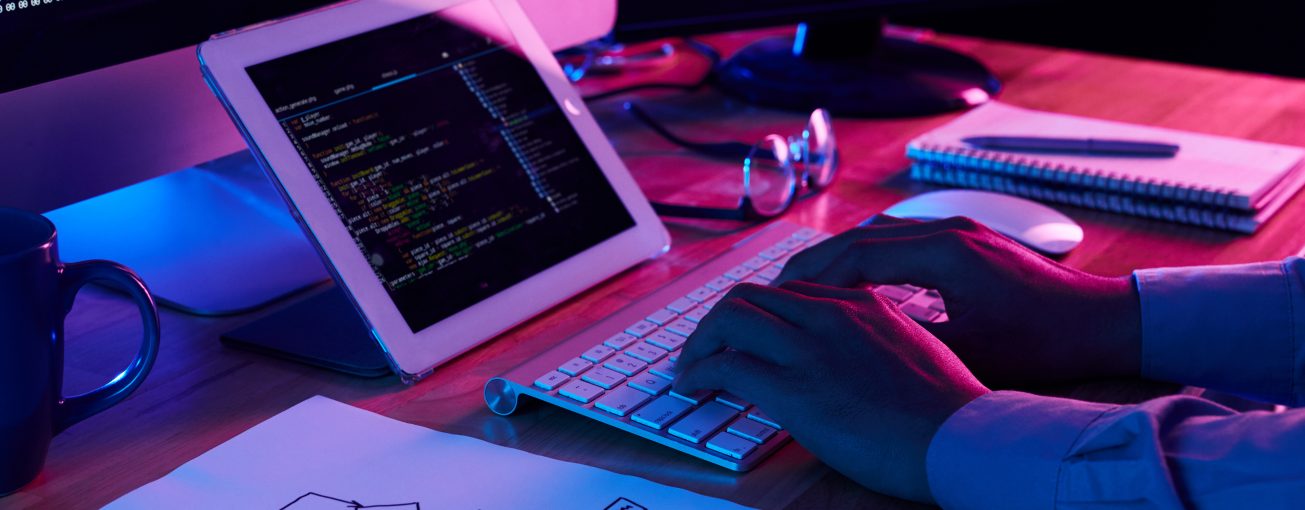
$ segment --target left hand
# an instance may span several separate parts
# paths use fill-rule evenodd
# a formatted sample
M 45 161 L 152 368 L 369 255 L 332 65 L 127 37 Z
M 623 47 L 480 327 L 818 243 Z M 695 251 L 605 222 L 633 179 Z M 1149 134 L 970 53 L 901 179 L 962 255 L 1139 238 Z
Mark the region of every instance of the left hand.
M 873 491 L 932 503 L 925 466 L 926 452 L 935 433 L 956 410 L 988 391 L 945 345 L 885 299 L 868 290 L 836 288 L 794 281 L 777 288 L 739 284 L 704 318 L 681 352 L 674 388 L 681 393 L 707 389 L 726 390 L 752 403 L 783 425 L 797 441 L 830 466 Z

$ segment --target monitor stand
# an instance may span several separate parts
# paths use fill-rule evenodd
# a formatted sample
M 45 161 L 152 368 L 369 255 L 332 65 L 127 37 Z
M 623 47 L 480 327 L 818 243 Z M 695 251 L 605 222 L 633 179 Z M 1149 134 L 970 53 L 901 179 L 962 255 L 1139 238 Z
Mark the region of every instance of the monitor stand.
M 715 74 L 719 87 L 726 92 L 759 105 L 806 111 L 822 106 L 837 116 L 876 117 L 899 117 L 927 115 L 963 109 L 986 102 L 1000 91 L 1000 82 L 983 64 L 968 56 L 939 46 L 883 35 L 883 19 L 876 24 L 861 21 L 819 24 L 800 24 L 794 37 L 767 38 L 745 47 L 719 65 Z
M 191 314 L 211 316 L 230 315 L 254 310 L 329 282 L 329 277 L 315 250 L 288 211 L 287 205 L 249 152 L 242 151 L 198 166 L 175 172 L 46 213 L 58 228 L 62 260 L 106 259 L 122 263 L 140 274 L 161 304 Z

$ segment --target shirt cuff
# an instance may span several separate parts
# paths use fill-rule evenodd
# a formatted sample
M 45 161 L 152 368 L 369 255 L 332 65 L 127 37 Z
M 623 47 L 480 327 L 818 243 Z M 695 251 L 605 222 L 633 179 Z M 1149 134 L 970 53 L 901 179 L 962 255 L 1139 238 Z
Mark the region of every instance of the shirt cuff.
M 926 464 L 929 486 L 937 504 L 947 509 L 989 508 L 1020 509 L 1046 509 L 1055 507 L 1060 465 L 1083 431 L 1104 413 L 1117 406 L 1035 395 L 1012 391 L 997 391 L 977 398 L 953 414 L 936 433 L 928 449 Z
M 1134 271 L 1141 302 L 1142 330 L 1142 375 L 1147 378 L 1218 389 L 1277 402 L 1292 401 L 1295 358 L 1291 293 L 1283 262 L 1228 266 L 1173 268 Z

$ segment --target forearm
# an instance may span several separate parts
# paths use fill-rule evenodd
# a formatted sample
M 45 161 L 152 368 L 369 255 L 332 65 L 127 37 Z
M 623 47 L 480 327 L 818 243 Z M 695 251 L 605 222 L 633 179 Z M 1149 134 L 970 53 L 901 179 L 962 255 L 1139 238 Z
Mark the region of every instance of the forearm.
M 927 466 L 931 491 L 943 508 L 1261 508 L 1287 508 L 1298 505 L 1305 490 L 1305 431 L 1305 412 L 1238 414 L 1210 402 L 1188 397 L 1169 397 L 1131 406 L 1112 406 L 1011 392 L 998 392 L 975 400 L 953 415 L 936 434 L 930 446 Z

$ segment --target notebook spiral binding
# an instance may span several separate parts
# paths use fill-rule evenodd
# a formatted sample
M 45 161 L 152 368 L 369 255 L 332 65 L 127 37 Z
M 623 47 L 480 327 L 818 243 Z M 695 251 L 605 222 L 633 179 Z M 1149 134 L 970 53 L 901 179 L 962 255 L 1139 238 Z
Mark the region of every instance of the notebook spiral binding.
M 907 156 L 914 161 L 934 163 L 954 167 L 1002 174 L 1018 178 L 1151 199 L 1247 211 L 1252 211 L 1252 205 L 1233 190 L 1224 188 L 1183 186 L 1176 183 L 1151 179 L 1132 179 L 1122 174 L 1097 168 L 1044 163 L 1028 156 L 944 145 L 925 143 L 907 148 Z

